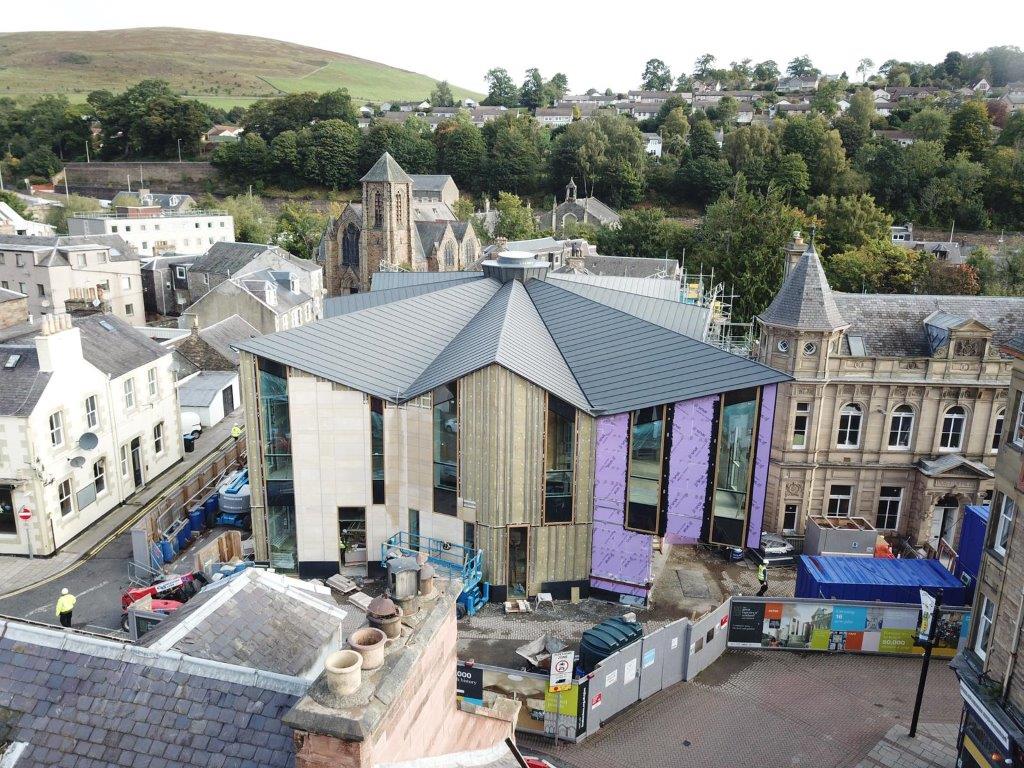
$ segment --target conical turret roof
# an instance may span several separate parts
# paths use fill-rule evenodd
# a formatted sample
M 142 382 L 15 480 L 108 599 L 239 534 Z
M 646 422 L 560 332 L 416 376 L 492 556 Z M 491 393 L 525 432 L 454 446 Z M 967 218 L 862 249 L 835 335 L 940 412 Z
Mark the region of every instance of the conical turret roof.
M 395 182 L 412 183 L 412 179 L 386 150 L 374 165 L 360 181 L 363 182 Z
M 786 279 L 768 309 L 758 317 L 763 324 L 804 330 L 833 331 L 850 325 L 841 315 L 819 258 L 812 241 Z

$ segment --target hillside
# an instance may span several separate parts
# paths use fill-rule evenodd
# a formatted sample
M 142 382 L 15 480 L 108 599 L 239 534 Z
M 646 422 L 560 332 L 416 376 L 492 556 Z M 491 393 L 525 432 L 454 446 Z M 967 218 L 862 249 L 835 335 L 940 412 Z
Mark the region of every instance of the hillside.
M 100 88 L 117 92 L 144 78 L 166 79 L 177 92 L 224 108 L 287 92 L 330 90 L 345 87 L 356 100 L 407 100 L 427 98 L 436 83 L 434 78 L 347 55 L 264 38 L 178 28 L 143 28 L 122 30 L 0 33 L 0 95 L 14 97 L 61 93 L 73 101 L 83 101 L 89 92 Z M 456 98 L 480 95 L 452 86 Z

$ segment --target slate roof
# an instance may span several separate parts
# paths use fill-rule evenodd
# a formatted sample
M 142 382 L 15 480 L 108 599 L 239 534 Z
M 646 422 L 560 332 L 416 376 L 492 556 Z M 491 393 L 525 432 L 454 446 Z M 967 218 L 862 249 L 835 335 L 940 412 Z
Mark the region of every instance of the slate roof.
M 97 314 L 72 319 L 73 325 L 80 329 L 83 355 L 86 361 L 111 377 L 116 378 L 170 354 L 169 350 L 117 317 L 109 314 Z
M 259 336 L 260 332 L 237 314 L 236 314 L 198 331 L 200 338 L 234 366 L 238 366 L 239 358 L 238 354 L 231 345 L 238 341 Z
M 1006 342 L 1006 346 L 1011 349 L 1011 350 L 1020 354 L 1024 354 L 1024 333 L 1019 333 Z
M 62 266 L 70 264 L 66 257 L 61 251 L 90 246 L 106 247 L 110 249 L 109 257 L 112 262 L 138 260 L 137 250 L 118 235 L 80 235 L 40 236 L 18 235 L 0 235 L 0 250 L 38 250 L 45 249 L 51 251 L 50 256 L 39 266 Z
M 239 348 L 394 402 L 403 402 L 495 362 L 578 407 L 593 414 L 614 413 L 735 389 L 787 380 L 787 376 L 765 366 L 695 340 L 683 332 L 695 316 L 691 306 L 577 283 L 537 280 L 503 283 L 480 272 L 440 282 L 432 276 L 417 286 L 411 277 L 405 286 L 335 299 L 327 319 L 235 345 Z M 430 328 L 430 333 L 409 333 L 414 328 Z M 348 311 L 349 300 L 357 307 Z
M 218 242 L 211 245 L 204 255 L 196 257 L 190 271 L 233 276 L 237 274 L 259 256 L 267 251 L 271 251 L 303 270 L 312 271 L 320 268 L 314 261 L 299 258 L 276 246 L 255 243 L 233 242 Z
M 382 155 L 369 171 L 360 180 L 360 182 L 379 182 L 383 181 L 390 182 L 413 183 L 412 179 L 401 167 L 389 152 L 384 152 Z
M 335 604 L 329 593 L 317 594 L 310 585 L 295 579 L 251 568 L 205 588 L 170 617 L 145 634 L 140 641 L 146 647 L 162 651 L 173 650 L 199 658 L 313 681 L 322 670 L 324 656 L 341 647 L 340 626 L 348 613 Z
M 0 288 L 0 303 L 4 303 L 8 301 L 23 299 L 28 295 L 22 293 L 4 288 Z
M 209 407 L 214 400 L 221 397 L 221 392 L 236 380 L 238 375 L 232 371 L 202 370 L 178 386 L 179 405 L 183 407 Z
M 833 331 L 848 325 L 843 314 L 838 308 L 814 245 L 810 244 L 785 280 L 781 288 L 766 311 L 758 316 L 761 322 L 768 325 L 808 330 Z
M 1015 337 L 1024 334 L 1024 297 L 941 296 L 894 294 L 851 294 L 835 292 L 833 297 L 839 311 L 849 324 L 848 335 L 863 336 L 867 355 L 891 357 L 927 357 L 931 355 L 924 320 L 937 311 L 964 319 L 973 319 L 993 330 L 993 347 L 997 349 Z
M 418 232 L 420 240 L 423 246 L 424 255 L 430 255 L 434 247 L 440 243 L 444 236 L 448 226 L 447 223 L 438 222 L 416 221 L 415 226 Z
M 971 460 L 960 454 L 948 454 L 935 458 L 923 458 L 916 462 L 922 473 L 931 478 L 957 469 L 966 468 L 981 476 L 990 478 L 994 476 L 994 471 L 981 462 Z
M 594 255 L 584 255 L 584 267 L 590 274 L 649 278 L 661 272 L 672 272 L 678 268 L 678 263 L 673 259 L 620 256 Z
M 412 174 L 408 176 L 412 182 L 414 192 L 418 190 L 441 192 L 450 180 L 453 184 L 454 181 L 450 175 L 444 174 Z
M 39 361 L 34 343 L 8 343 L 0 344 L 0 416 L 9 417 L 24 417 L 29 416 L 46 388 L 51 374 L 39 371 Z M 12 355 L 21 355 L 20 359 L 12 369 L 3 366 Z
M 225 768 L 283 768 L 294 765 L 292 730 L 281 722 L 286 713 L 299 699 L 303 689 L 293 682 L 248 670 L 148 650 L 86 634 L 0 621 L 0 740 L 28 743 L 16 767 L 107 768 L 114 765 L 183 768 L 218 766 Z

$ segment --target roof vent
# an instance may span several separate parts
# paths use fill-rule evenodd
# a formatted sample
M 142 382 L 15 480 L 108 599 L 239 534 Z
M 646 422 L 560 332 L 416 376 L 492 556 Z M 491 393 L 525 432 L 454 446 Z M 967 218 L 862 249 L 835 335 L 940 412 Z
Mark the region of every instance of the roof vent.
M 548 262 L 544 260 L 538 260 L 534 253 L 518 251 L 500 251 L 494 259 L 485 260 L 481 264 L 483 271 L 487 276 L 505 283 L 515 280 L 523 282 L 530 278 L 544 280 L 549 266 Z

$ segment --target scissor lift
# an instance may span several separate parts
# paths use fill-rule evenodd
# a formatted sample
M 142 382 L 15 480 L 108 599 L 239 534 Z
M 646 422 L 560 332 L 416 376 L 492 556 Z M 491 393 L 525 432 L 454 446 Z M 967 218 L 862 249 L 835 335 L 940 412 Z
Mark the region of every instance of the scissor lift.
M 399 551 L 402 555 L 415 557 L 420 554 L 426 554 L 429 563 L 461 581 L 463 588 L 457 600 L 458 605 L 462 607 L 458 615 L 474 615 L 489 599 L 489 583 L 482 580 L 484 554 L 483 550 L 470 548 L 438 539 L 410 534 L 405 531 L 399 531 L 381 545 L 381 563 L 386 562 L 389 552 Z

